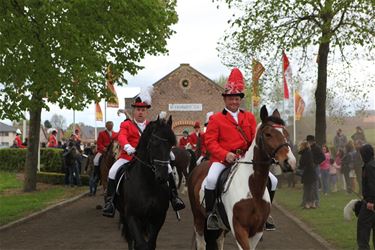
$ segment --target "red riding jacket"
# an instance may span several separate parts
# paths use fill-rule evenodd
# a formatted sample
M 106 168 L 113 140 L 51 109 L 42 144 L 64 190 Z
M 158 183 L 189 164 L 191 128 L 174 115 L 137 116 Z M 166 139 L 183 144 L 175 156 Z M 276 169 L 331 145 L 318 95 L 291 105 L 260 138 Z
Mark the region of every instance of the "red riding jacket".
M 57 147 L 58 143 L 57 142 L 56 136 L 55 136 L 51 134 L 48 141 L 48 147 Z
M 15 139 L 16 141 L 17 147 L 20 148 L 26 148 L 26 146 L 22 145 L 22 141 L 19 136 L 20 135 L 16 135 Z
M 191 145 L 190 137 L 189 135 L 186 139 L 183 137 L 180 138 L 179 143 L 179 147 L 183 149 L 187 149 L 185 147 L 189 142 Z
M 197 145 L 199 138 L 200 137 L 203 135 L 201 134 L 203 133 L 199 132 L 199 137 L 197 135 L 195 131 L 193 131 L 190 135 L 190 142 L 192 145 L 192 150 L 195 151 L 196 151 L 197 147 Z
M 105 148 L 111 143 L 111 140 L 116 140 L 118 135 L 119 134 L 113 131 L 112 132 L 112 136 L 110 136 L 108 131 L 106 130 L 99 132 L 97 140 L 97 150 L 98 152 L 103 153 Z
M 221 113 L 217 113 L 211 116 L 205 135 L 205 144 L 211 155 L 210 162 L 225 162 L 227 153 L 230 152 L 243 155 L 249 147 L 255 136 L 256 128 L 256 121 L 254 116 L 252 113 L 241 110 L 238 114 L 238 124 L 234 119 L 231 114 L 224 109 Z M 244 135 L 236 128 L 238 126 L 243 130 Z
M 138 144 L 141 134 L 141 133 L 138 128 L 138 127 L 132 120 L 128 119 L 123 122 L 122 122 L 120 126 L 120 130 L 118 134 L 118 141 L 122 149 L 121 151 L 120 158 L 130 160 L 134 157 L 132 156 L 127 154 L 125 150 L 124 151 L 124 146 L 129 143 L 132 147 L 136 148 Z M 147 120 L 146 122 L 146 127 L 149 122 Z

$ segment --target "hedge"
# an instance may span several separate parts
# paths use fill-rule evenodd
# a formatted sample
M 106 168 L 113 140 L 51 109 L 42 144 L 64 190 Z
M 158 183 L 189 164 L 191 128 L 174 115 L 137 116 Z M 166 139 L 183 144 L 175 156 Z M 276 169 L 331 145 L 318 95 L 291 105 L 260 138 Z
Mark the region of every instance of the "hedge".
M 7 171 L 18 172 L 24 170 L 27 149 L 11 148 L 2 148 L 0 151 L 0 170 Z M 41 171 L 48 172 L 62 172 L 62 164 L 63 160 L 62 155 L 63 150 L 55 148 L 42 148 L 41 151 L 40 165 Z

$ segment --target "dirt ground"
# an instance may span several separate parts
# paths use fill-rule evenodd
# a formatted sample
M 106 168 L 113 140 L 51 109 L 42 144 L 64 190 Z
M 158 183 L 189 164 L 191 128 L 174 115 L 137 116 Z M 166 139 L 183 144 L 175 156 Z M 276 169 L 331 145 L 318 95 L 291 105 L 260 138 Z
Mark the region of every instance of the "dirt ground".
M 102 203 L 103 197 L 99 195 L 95 197 L 86 196 L 72 203 L 51 210 L 25 222 L 0 231 L 0 250 L 27 249 L 49 250 L 70 249 L 127 249 L 127 244 L 121 236 L 118 226 L 118 219 L 117 214 L 114 219 L 103 217 L 100 210 L 95 209 L 97 205 Z M 286 216 L 274 206 L 272 212 L 274 220 L 277 225 L 277 231 L 265 232 L 263 241 L 258 244 L 258 249 L 325 249 L 327 248 L 310 235 L 304 231 L 293 221 Z M 170 208 L 166 222 L 163 227 L 158 238 L 157 249 L 169 250 L 180 249 L 192 249 L 192 238 L 193 234 L 192 217 L 189 206 L 181 212 L 182 221 L 178 222 L 173 212 Z M 232 236 L 228 234 L 225 241 L 224 250 L 238 249 Z M 187 204 L 187 195 L 181 195 Z

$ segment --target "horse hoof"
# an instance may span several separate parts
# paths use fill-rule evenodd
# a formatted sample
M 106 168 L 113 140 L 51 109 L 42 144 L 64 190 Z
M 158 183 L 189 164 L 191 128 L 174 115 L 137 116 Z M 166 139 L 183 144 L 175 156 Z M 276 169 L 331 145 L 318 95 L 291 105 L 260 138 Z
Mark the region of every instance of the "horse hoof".
M 99 210 L 100 209 L 101 210 L 103 208 L 102 205 L 96 205 L 96 209 Z

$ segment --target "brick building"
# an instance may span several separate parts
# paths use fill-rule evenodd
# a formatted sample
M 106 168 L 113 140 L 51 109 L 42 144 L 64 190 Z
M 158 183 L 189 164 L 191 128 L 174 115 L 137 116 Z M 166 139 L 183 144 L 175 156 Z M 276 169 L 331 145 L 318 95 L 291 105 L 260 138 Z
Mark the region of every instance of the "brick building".
M 149 112 L 149 119 L 153 119 L 162 111 L 166 111 L 168 115 L 172 115 L 173 123 L 173 128 L 177 136 L 180 135 L 184 128 L 188 128 L 191 133 L 195 121 L 200 121 L 202 129 L 206 118 L 206 113 L 210 111 L 217 112 L 222 110 L 224 105 L 221 94 L 223 92 L 223 88 L 195 69 L 188 64 L 181 64 L 180 66 L 153 84 L 152 107 Z M 125 105 L 128 109 L 133 100 L 127 99 Z

